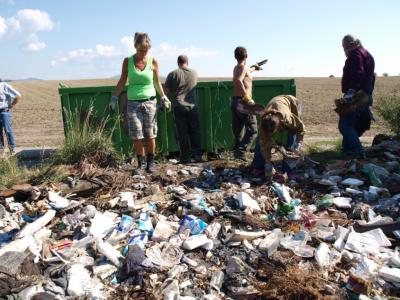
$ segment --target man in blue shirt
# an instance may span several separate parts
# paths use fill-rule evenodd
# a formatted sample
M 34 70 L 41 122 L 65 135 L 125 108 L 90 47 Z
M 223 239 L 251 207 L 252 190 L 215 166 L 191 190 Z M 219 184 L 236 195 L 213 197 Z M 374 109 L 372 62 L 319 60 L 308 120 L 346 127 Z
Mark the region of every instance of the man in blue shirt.
M 12 111 L 14 107 L 21 98 L 21 94 L 8 84 L 4 82 L 0 78 L 0 155 L 4 150 L 4 145 L 5 147 L 3 132 L 4 131 L 6 135 L 9 149 L 12 154 L 15 149 L 16 145 L 13 133 L 12 126 Z

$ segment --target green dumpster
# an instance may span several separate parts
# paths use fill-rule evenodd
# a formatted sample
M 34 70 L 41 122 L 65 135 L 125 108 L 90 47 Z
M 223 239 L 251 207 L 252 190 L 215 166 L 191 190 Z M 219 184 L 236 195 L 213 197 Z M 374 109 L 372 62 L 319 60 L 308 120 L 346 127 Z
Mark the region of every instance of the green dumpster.
M 210 153 L 232 149 L 233 145 L 233 136 L 231 128 L 231 119 L 230 98 L 232 95 L 232 81 L 216 81 L 212 82 L 199 82 L 197 86 L 197 102 L 201 127 L 202 143 L 203 150 Z M 108 108 L 109 100 L 116 86 L 90 87 L 69 88 L 60 84 L 59 92 L 61 100 L 64 128 L 65 134 L 68 129 L 68 115 L 75 114 L 84 114 L 92 104 L 94 117 L 102 120 L 109 118 L 109 128 L 114 128 L 113 141 L 117 149 L 121 152 L 127 154 L 132 151 L 132 142 L 124 129 L 123 122 L 118 120 L 119 112 L 111 114 Z M 253 97 L 256 102 L 266 105 L 272 97 L 282 94 L 287 94 L 296 95 L 296 88 L 294 79 L 282 79 L 278 80 L 253 80 Z M 180 151 L 175 136 L 175 128 L 172 113 L 164 112 L 159 112 L 157 117 L 158 127 L 157 148 L 159 152 L 166 154 Z M 280 140 L 285 141 L 285 135 L 281 135 Z

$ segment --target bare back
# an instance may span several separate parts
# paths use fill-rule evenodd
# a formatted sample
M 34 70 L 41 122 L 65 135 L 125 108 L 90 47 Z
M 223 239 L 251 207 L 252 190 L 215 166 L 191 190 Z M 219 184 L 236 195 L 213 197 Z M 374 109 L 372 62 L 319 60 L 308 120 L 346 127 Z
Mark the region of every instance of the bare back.
M 250 69 L 245 65 L 239 64 L 234 67 L 233 74 L 233 96 L 239 96 L 243 97 L 245 94 L 250 95 L 252 95 L 252 77 L 250 73 Z

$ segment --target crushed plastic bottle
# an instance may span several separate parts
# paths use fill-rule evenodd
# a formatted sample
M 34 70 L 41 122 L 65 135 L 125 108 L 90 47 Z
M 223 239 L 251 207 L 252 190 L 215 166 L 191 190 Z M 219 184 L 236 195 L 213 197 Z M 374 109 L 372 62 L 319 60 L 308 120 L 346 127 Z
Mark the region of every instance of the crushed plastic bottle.
M 118 233 L 126 233 L 130 231 L 132 227 L 133 223 L 133 218 L 130 216 L 126 215 L 122 215 L 120 223 L 118 227 Z
M 319 200 L 315 203 L 318 208 L 325 208 L 330 206 L 334 204 L 334 196 L 330 194 L 326 194 L 328 195 L 325 195 Z
M 205 211 L 209 216 L 214 216 L 214 211 L 210 208 L 208 207 L 204 197 L 203 195 L 198 195 L 195 199 L 191 200 L 181 200 L 180 203 L 182 207 L 181 209 L 180 207 L 180 214 L 184 215 L 185 214 L 202 215 Z
M 393 169 L 393 173 L 394 172 L 398 174 L 400 174 L 400 163 L 397 163 Z
M 277 195 L 280 199 L 284 201 L 288 204 L 290 204 L 292 197 L 291 197 L 289 192 L 289 188 L 283 184 L 280 184 L 276 182 L 273 182 L 271 188 L 272 186 L 272 189 Z
M 125 256 L 127 254 L 129 249 L 128 248 L 129 245 L 138 245 L 140 248 L 145 249 L 145 246 L 148 241 L 148 234 L 146 233 L 144 233 L 139 230 L 134 230 L 129 234 L 131 234 L 129 239 L 128 240 L 128 244 L 122 251 Z
M 138 221 L 137 228 L 143 231 L 146 231 L 152 233 L 154 230 L 149 212 L 144 212 L 146 213 L 141 213 Z
M 293 211 L 294 207 L 294 206 L 290 204 L 290 205 L 282 203 L 278 203 L 277 209 L 276 211 L 278 216 L 286 216 Z
M 189 229 L 191 234 L 193 235 L 197 235 L 201 233 L 206 229 L 208 225 L 203 221 L 195 216 L 191 215 L 186 215 L 180 222 L 180 224 L 179 233 L 183 233 L 186 229 Z
M 383 183 L 382 182 L 374 170 L 375 169 L 369 168 L 364 168 L 362 172 L 369 178 L 370 182 L 373 186 L 379 187 L 383 187 Z

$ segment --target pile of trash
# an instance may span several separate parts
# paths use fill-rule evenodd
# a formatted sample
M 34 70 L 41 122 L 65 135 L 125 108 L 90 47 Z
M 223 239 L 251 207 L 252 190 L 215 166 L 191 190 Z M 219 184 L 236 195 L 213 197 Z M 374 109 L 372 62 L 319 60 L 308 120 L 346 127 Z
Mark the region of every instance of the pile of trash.
M 68 178 L 67 182 L 36 187 L 26 184 L 0 190 L 0 297 L 11 299 L 208 299 L 383 299 L 389 296 L 400 296 L 400 143 L 392 141 L 373 146 L 368 153 L 368 160 L 337 161 L 324 166 L 307 159 L 287 161 L 283 164 L 287 172 L 277 173 L 270 184 L 254 178 L 234 162 L 220 161 L 186 166 L 178 165 L 172 160 L 160 166 L 158 174 L 132 177 L 116 189 L 101 190 L 97 181 L 85 182 L 78 176 Z M 77 186 L 87 186 L 85 193 L 73 193 Z

